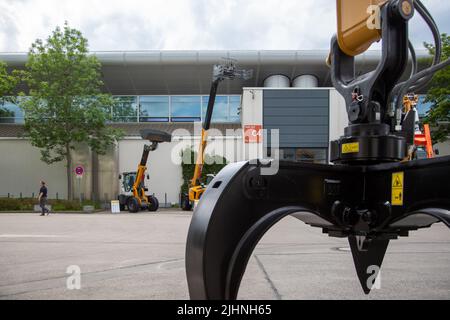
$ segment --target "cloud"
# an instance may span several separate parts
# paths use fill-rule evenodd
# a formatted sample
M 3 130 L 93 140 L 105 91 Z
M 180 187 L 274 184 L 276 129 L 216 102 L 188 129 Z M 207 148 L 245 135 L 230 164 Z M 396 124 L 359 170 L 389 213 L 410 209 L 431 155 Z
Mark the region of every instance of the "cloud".
M 13 18 L 9 8 L 4 4 L 0 4 L 0 31 L 1 29 L 0 38 L 0 48 L 5 48 L 9 47 L 15 50 L 19 47 L 17 38 L 19 34 L 19 30 L 17 25 Z
M 446 1 L 434 0 L 430 0 L 426 1 L 422 1 L 427 8 L 434 19 L 439 29 L 440 33 L 445 33 L 450 34 L 450 21 L 448 18 L 450 11 L 450 2 Z M 431 32 L 428 27 L 424 21 L 417 12 L 416 13 L 412 20 L 410 21 L 409 26 L 410 27 L 409 34 L 411 40 L 416 47 L 423 47 L 423 41 L 432 42 L 432 37 Z
M 91 50 L 155 50 L 170 49 L 174 50 L 227 49 L 327 49 L 331 37 L 336 30 L 335 2 L 330 0 L 264 0 L 248 0 L 244 1 L 232 0 L 126 0 L 80 0 L 76 1 L 70 0 L 0 0 L 0 51 L 27 51 L 33 41 L 38 38 L 46 38 L 57 25 L 62 26 L 67 19 L 71 26 L 81 30 L 89 40 Z M 424 1 L 443 32 L 450 32 L 450 23 L 447 18 L 450 7 L 449 1 L 431 0 Z M 419 17 L 415 17 L 411 23 L 411 38 L 416 47 L 422 47 L 422 41 L 432 41 L 431 35 Z

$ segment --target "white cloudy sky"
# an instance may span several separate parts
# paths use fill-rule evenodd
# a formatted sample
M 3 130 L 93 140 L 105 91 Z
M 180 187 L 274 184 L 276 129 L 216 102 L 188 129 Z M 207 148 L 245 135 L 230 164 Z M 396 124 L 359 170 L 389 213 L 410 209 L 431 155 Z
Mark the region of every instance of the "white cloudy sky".
M 88 40 L 92 51 L 107 50 L 230 49 L 324 49 L 328 48 L 330 38 L 335 31 L 335 0 L 131 0 L 0 0 L 0 52 L 27 51 L 33 41 L 38 38 L 46 38 L 57 25 L 62 25 L 67 20 L 71 26 L 81 30 Z M 450 33 L 450 0 L 423 0 L 440 27 L 440 31 Z M 431 37 L 425 25 L 417 15 L 411 22 L 411 38 L 417 48 L 421 48 L 423 41 L 431 42 Z

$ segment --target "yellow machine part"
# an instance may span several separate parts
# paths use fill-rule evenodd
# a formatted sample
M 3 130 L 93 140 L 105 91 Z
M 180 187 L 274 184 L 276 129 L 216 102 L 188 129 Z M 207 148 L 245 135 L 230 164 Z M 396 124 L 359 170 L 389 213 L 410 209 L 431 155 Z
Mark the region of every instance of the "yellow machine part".
M 368 49 L 372 43 L 379 41 L 381 38 L 381 29 L 377 28 L 372 28 L 373 18 L 372 16 L 378 12 L 371 10 L 372 6 L 379 6 L 380 9 L 388 0 L 337 0 L 337 36 L 339 46 L 344 53 L 350 56 L 355 56 L 362 53 Z M 368 22 L 371 27 L 368 26 Z
M 403 97 L 403 104 L 404 110 L 402 111 L 406 113 L 408 112 L 415 106 L 418 104 L 418 95 L 410 94 L 408 94 Z
M 199 146 L 195 168 L 193 177 L 190 183 L 191 186 L 197 186 L 199 180 L 201 176 L 204 162 L 204 152 L 206 147 L 208 134 L 207 136 L 207 130 L 202 129 L 201 136 L 201 140 Z
M 141 206 L 143 201 L 148 203 L 148 199 L 143 188 L 140 188 L 140 185 L 143 178 L 146 170 L 147 168 L 146 166 L 138 165 L 138 170 L 136 174 L 136 179 L 135 181 L 132 189 L 133 195 L 138 201 Z
M 206 188 L 200 185 L 196 185 L 198 186 L 191 187 L 189 190 L 189 201 L 194 202 L 194 201 L 198 201 L 203 193 L 205 192 Z
M 198 151 L 196 163 L 193 177 L 190 183 L 189 194 L 189 201 L 193 202 L 200 199 L 201 196 L 204 192 L 206 188 L 198 184 L 201 176 L 204 162 L 204 154 L 207 142 L 207 130 L 202 129 L 200 145 L 199 146 L 199 151 Z

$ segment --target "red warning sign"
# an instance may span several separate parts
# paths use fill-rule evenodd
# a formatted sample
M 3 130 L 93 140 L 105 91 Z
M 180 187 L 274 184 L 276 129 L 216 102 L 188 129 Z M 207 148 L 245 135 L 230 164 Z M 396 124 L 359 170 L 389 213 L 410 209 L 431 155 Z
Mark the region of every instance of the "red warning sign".
M 262 129 L 262 125 L 245 125 L 244 128 L 244 140 L 246 144 L 253 143 L 261 143 L 262 141 L 263 130 Z

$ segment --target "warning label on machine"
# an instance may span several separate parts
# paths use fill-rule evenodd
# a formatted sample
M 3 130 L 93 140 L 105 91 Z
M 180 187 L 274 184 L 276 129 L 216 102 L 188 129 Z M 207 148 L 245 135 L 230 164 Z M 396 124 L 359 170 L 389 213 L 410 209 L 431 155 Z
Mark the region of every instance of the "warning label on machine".
M 358 153 L 359 151 L 359 143 L 357 142 L 353 142 L 355 143 L 347 143 L 342 145 L 342 152 L 343 154 L 354 153 Z
M 404 173 L 402 172 L 392 173 L 392 197 L 391 202 L 393 206 L 403 206 L 404 192 Z

